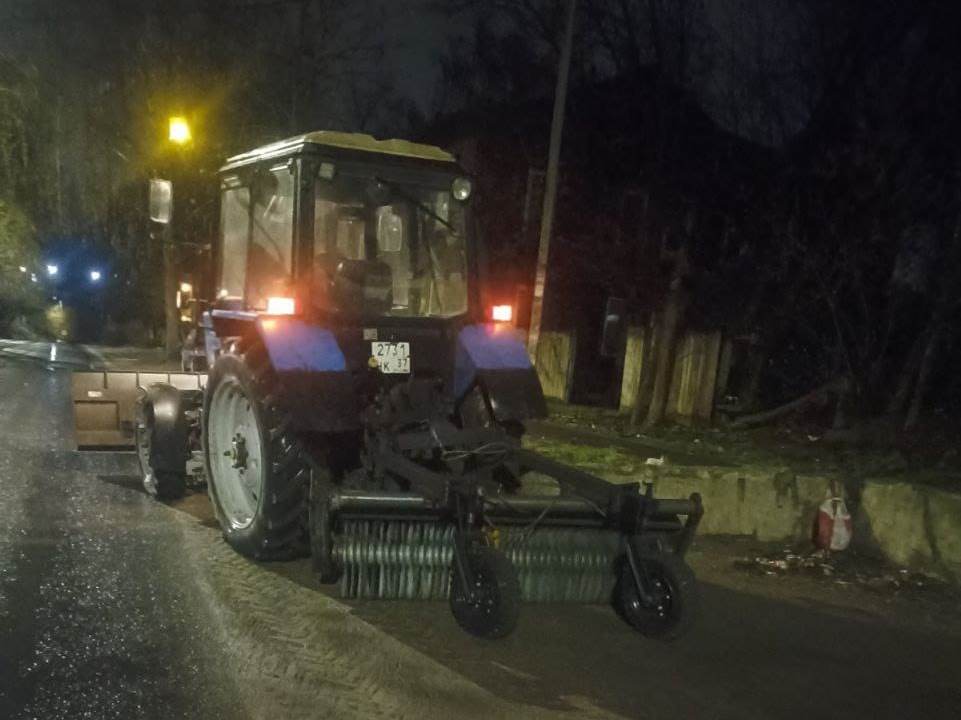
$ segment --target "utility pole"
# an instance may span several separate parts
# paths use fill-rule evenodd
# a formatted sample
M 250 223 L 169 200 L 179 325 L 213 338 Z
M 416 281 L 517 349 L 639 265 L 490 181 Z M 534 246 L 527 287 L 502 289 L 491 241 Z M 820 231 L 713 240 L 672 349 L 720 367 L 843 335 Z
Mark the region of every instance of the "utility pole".
M 532 302 L 530 327 L 528 339 L 528 352 L 535 365 L 541 327 L 551 237 L 554 217 L 558 178 L 558 169 L 565 112 L 567 91 L 572 50 L 576 5 L 576 0 L 569 0 L 567 10 L 565 33 L 560 58 L 554 102 L 539 244 L 535 283 Z

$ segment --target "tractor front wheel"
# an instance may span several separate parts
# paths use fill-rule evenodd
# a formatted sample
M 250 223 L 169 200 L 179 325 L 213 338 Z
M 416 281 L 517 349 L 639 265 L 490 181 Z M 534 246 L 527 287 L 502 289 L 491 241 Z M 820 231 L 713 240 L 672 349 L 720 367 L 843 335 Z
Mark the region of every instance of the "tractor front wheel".
M 135 441 L 143 486 L 147 493 L 162 501 L 178 500 L 186 494 L 186 473 L 167 470 L 155 470 L 150 463 L 154 446 L 155 422 L 153 406 L 146 398 L 141 398 L 137 406 L 137 417 L 135 427 Z
M 210 374 L 205 395 L 202 433 L 209 494 L 225 538 L 232 547 L 245 556 L 257 559 L 285 559 L 304 554 L 306 547 L 306 508 L 309 472 L 299 444 L 288 430 L 289 420 L 278 401 L 276 377 L 262 345 L 256 345 L 241 355 L 227 353 L 219 357 Z

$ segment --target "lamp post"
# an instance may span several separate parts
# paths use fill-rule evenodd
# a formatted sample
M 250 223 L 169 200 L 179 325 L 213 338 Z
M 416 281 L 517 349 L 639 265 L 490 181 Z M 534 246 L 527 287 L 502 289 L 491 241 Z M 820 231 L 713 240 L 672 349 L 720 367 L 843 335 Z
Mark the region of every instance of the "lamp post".
M 165 321 L 164 343 L 165 353 L 169 359 L 175 358 L 180 347 L 179 316 L 176 300 L 178 282 L 177 259 L 174 246 L 173 222 L 173 183 L 153 181 L 157 187 L 166 186 L 168 210 L 161 219 L 160 215 L 155 219 L 163 223 L 161 235 L 163 264 L 164 313 Z M 184 116 L 177 115 L 168 117 L 168 125 L 167 142 L 176 150 L 182 150 L 193 142 L 193 134 L 190 124 Z

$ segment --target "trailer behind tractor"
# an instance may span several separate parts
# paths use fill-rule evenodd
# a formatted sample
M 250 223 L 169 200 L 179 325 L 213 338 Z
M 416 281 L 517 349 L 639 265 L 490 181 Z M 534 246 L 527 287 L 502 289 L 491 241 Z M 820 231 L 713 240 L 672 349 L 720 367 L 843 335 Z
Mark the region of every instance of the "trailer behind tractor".
M 524 422 L 547 412 L 538 378 L 512 326 L 490 322 L 481 290 L 486 286 L 482 249 L 472 218 L 472 182 L 450 154 L 433 146 L 322 130 L 232 157 L 220 171 L 221 221 L 214 262 L 216 282 L 195 330 L 191 357 L 203 356 L 209 375 L 76 374 L 74 381 L 78 432 L 94 444 L 136 443 L 147 488 L 165 500 L 182 496 L 189 476 L 204 480 L 226 542 L 248 557 L 264 560 L 310 556 L 322 583 L 336 583 L 345 597 L 446 599 L 460 627 L 477 636 L 500 638 L 515 628 L 521 601 L 611 602 L 626 621 L 645 636 L 673 639 L 689 627 L 697 601 L 696 583 L 683 558 L 702 514 L 700 497 L 662 500 L 635 484 L 615 485 L 522 448 Z

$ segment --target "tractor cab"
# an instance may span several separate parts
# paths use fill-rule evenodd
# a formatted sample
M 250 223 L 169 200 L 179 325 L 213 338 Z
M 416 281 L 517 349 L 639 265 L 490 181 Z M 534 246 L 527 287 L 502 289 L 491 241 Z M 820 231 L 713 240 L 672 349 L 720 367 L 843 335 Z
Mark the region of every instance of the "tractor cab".
M 232 338 L 249 336 L 255 327 L 289 390 L 295 421 L 306 428 L 324 431 L 354 429 L 360 424 L 358 377 L 373 368 L 394 381 L 411 380 L 438 381 L 450 402 L 458 401 L 474 380 L 473 369 L 458 363 L 459 334 L 468 326 L 483 326 L 477 239 L 471 219 L 472 183 L 452 155 L 436 147 L 399 140 L 377 140 L 367 135 L 320 131 L 269 145 L 229 159 L 221 171 L 221 221 L 215 268 L 216 288 L 207 324 L 207 364 L 212 367 L 217 353 Z M 542 414 L 543 400 L 537 379 L 519 343 L 513 343 L 514 360 L 493 369 L 522 370 L 525 376 L 509 405 L 521 400 L 523 414 Z M 339 398 L 336 420 L 305 400 L 319 392 Z M 335 369 L 352 378 L 353 388 L 338 380 L 334 389 L 327 373 Z
M 452 156 L 439 148 L 403 141 L 380 141 L 364 135 L 320 131 L 271 145 L 230 159 L 221 172 L 221 241 L 219 246 L 217 299 L 220 306 L 274 315 L 290 314 L 337 323 L 361 321 L 374 322 L 384 318 L 463 318 L 478 310 L 475 251 L 469 220 L 471 183 Z

